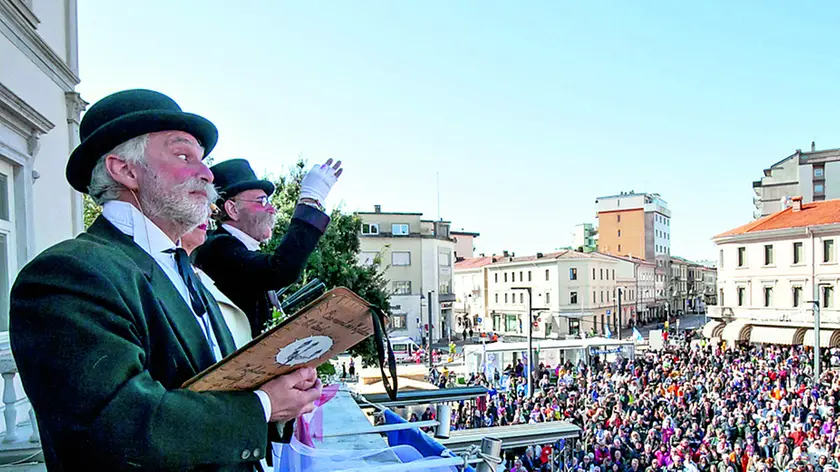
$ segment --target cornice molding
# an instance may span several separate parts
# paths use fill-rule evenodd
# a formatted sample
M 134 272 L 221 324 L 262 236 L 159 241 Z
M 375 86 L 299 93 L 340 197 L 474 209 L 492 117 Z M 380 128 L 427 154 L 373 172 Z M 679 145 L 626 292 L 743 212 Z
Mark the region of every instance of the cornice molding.
M 54 51 L 35 30 L 30 21 L 20 10 L 16 5 L 18 0 L 0 0 L 0 32 L 21 50 L 29 59 L 66 92 L 72 92 L 81 79 L 73 72 L 63 58 Z
M 40 148 L 39 137 L 53 129 L 56 126 L 45 117 L 6 87 L 0 84 L 0 123 L 4 124 L 17 134 L 26 140 L 28 153 L 34 158 Z

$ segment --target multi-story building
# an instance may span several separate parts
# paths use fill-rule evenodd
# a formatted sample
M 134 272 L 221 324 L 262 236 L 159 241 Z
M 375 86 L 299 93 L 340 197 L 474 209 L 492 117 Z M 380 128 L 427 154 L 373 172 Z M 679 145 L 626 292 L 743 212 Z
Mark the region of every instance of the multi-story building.
M 34 466 L 23 463 L 42 461 L 38 433 L 32 427 L 34 416 L 22 389 L 10 351 L 8 330 L 9 292 L 17 273 L 29 260 L 48 247 L 62 240 L 72 238 L 83 230 L 83 198 L 67 184 L 64 171 L 70 152 L 78 142 L 78 128 L 81 113 L 87 105 L 74 89 L 79 83 L 76 0 L 0 0 L 0 144 L 0 364 L 3 381 L 4 419 L 0 427 L 4 440 L 0 446 L 0 466 L 16 462 L 25 470 L 43 470 L 43 464 Z
M 453 230 L 449 232 L 455 244 L 455 248 L 454 250 L 456 262 L 463 259 L 473 258 L 475 253 L 475 239 L 481 235 L 476 232 L 469 232 L 461 230 L 457 231 Z
M 619 263 L 616 282 L 622 290 L 622 326 L 626 327 L 646 323 L 652 319 L 656 309 L 655 282 L 656 268 L 655 263 L 636 258 L 608 255 L 604 256 L 616 259 Z
M 455 323 L 455 329 L 458 333 L 471 328 L 476 332 L 484 332 L 484 321 L 487 317 L 487 275 L 486 266 L 492 263 L 495 257 L 481 257 L 464 259 L 456 262 L 454 267 L 453 284 L 453 291 L 456 298 L 454 303 Z
M 670 283 L 667 290 L 669 297 L 669 309 L 672 314 L 685 313 L 687 310 L 688 288 L 688 275 L 689 261 L 677 256 L 670 256 Z
M 811 142 L 811 152 L 804 152 L 798 149 L 791 155 L 765 169 L 761 179 L 753 182 L 755 211 L 754 218 L 760 218 L 782 210 L 790 203 L 790 197 L 801 196 L 803 203 L 840 198 L 840 149 L 816 150 L 815 142 Z
M 378 264 L 383 268 L 386 279 L 389 280 L 391 312 L 391 328 L 393 335 L 410 337 L 419 342 L 423 341 L 431 328 L 432 342 L 450 338 L 452 328 L 454 295 L 452 285 L 455 243 L 450 234 L 450 222 L 424 220 L 421 213 L 381 212 L 381 206 L 376 205 L 374 212 L 357 212 L 361 220 L 360 237 L 360 264 Z M 428 313 L 431 305 L 431 317 Z
M 592 332 L 603 333 L 616 329 L 611 317 L 616 313 L 616 278 L 619 261 L 596 253 L 583 253 L 567 250 L 559 252 L 522 257 L 501 257 L 485 267 L 487 274 L 487 318 L 484 325 L 485 330 L 504 334 L 508 337 L 526 336 L 528 297 L 527 288 L 531 289 L 531 306 L 535 311 L 534 337 L 555 338 Z
M 739 341 L 791 344 L 814 344 L 814 311 L 817 306 L 821 313 L 820 346 L 840 347 L 840 307 L 835 297 L 840 274 L 837 247 L 840 242 L 840 200 L 804 203 L 800 197 L 793 197 L 791 207 L 714 237 L 719 250 L 717 269 L 718 305 L 709 307 L 709 315 L 712 319 L 703 331 L 710 338 L 720 337 L 731 343 Z
M 575 226 L 572 236 L 572 249 L 587 253 L 597 251 L 597 245 L 598 241 L 597 236 L 597 231 L 592 223 L 582 223 Z
M 715 266 L 703 265 L 702 269 L 703 279 L 703 301 L 705 306 L 713 305 L 717 305 L 717 270 Z
M 599 223 L 598 234 L 598 251 L 607 254 L 640 258 L 656 264 L 655 275 L 657 307 L 654 311 L 657 318 L 661 318 L 667 310 L 670 295 L 667 291 L 670 285 L 670 258 L 671 246 L 670 227 L 671 213 L 664 199 L 657 193 L 636 193 L 632 191 L 596 199 L 596 210 Z

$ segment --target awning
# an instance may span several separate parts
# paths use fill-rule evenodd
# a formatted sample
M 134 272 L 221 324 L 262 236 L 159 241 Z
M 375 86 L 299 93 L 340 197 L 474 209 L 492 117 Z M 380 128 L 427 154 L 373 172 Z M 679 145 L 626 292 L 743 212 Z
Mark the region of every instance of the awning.
M 721 337 L 721 334 L 726 324 L 717 320 L 712 320 L 707 323 L 704 327 L 702 333 L 706 339 L 719 338 Z
M 748 342 L 750 338 L 750 333 L 752 326 L 749 324 L 751 320 L 740 319 L 736 319 L 726 324 L 721 334 L 721 338 L 730 344 L 734 344 L 739 341 Z
M 794 345 L 801 345 L 806 331 L 804 328 L 790 328 L 771 326 L 753 326 L 750 335 L 750 343 Z
M 820 347 L 830 348 L 831 347 L 840 347 L 840 330 L 826 329 L 820 329 Z M 809 329 L 805 332 L 803 344 L 810 346 L 814 346 L 815 333 L 813 329 Z

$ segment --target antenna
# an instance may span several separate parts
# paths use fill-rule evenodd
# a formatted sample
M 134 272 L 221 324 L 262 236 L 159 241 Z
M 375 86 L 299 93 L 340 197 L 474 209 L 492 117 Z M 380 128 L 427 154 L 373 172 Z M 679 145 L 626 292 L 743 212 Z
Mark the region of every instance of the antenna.
M 440 211 L 440 193 L 439 176 L 439 172 L 437 172 L 436 174 L 436 178 L 437 200 L 437 216 L 439 221 L 442 221 Z

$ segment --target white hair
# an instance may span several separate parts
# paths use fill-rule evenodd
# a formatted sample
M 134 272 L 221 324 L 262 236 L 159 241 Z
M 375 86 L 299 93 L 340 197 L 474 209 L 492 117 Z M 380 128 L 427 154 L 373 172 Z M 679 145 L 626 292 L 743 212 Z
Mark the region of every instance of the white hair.
M 131 139 L 122 143 L 101 157 L 96 164 L 92 172 L 90 183 L 88 187 L 88 193 L 98 205 L 102 205 L 109 201 L 117 200 L 124 186 L 116 181 L 109 173 L 106 167 L 106 159 L 108 155 L 115 155 L 120 157 L 128 162 L 135 163 L 145 164 L 146 160 L 146 146 L 148 142 L 149 134 L 145 134 Z

